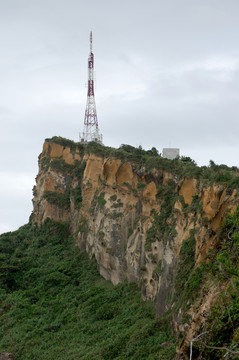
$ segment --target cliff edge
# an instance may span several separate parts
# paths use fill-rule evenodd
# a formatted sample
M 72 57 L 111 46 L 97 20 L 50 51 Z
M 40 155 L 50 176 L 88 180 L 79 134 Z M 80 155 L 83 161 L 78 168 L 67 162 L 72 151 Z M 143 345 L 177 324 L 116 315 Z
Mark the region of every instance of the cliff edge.
M 226 289 L 228 282 L 226 278 L 217 282 L 209 274 L 210 257 L 218 247 L 222 224 L 226 213 L 235 211 L 238 203 L 238 172 L 236 168 L 229 171 L 227 167 L 212 169 L 217 166 L 212 162 L 210 167 L 198 168 L 191 159 L 187 158 L 171 160 L 163 159 L 154 148 L 148 151 L 124 145 L 118 150 L 91 143 L 87 145 L 78 144 L 62 138 L 55 137 L 45 141 L 42 152 L 39 157 L 39 171 L 33 191 L 33 212 L 31 218 L 32 223 L 41 224 L 48 218 L 57 221 L 68 221 L 77 246 L 86 251 L 90 257 L 95 256 L 100 274 L 114 284 L 125 281 L 138 283 L 143 299 L 154 301 L 157 316 L 166 316 L 170 313 L 172 326 L 178 341 L 178 359 L 187 358 L 186 350 L 190 341 L 203 330 L 213 305 L 221 292 L 222 285 Z

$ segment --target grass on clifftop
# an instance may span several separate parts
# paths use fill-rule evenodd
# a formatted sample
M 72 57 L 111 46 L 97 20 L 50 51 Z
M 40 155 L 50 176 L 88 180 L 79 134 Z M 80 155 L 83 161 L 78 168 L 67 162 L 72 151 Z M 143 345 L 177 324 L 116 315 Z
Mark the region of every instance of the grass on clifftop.
M 136 148 L 130 145 L 123 144 L 117 149 L 99 144 L 95 142 L 91 142 L 86 145 L 80 143 L 76 143 L 71 140 L 55 136 L 50 139 L 46 139 L 46 141 L 70 147 L 71 151 L 73 152 L 77 150 L 81 155 L 88 154 L 93 154 L 107 158 L 116 158 L 121 160 L 134 162 L 138 164 L 138 171 L 149 172 L 153 169 L 161 170 L 165 170 L 173 174 L 178 179 L 182 178 L 186 176 L 193 177 L 209 184 L 218 183 L 226 184 L 228 188 L 239 188 L 239 169 L 235 166 L 231 167 L 231 168 L 224 164 L 218 165 L 211 160 L 210 161 L 209 166 L 205 166 L 199 167 L 194 160 L 187 156 L 182 156 L 173 160 L 163 158 L 155 147 L 149 150 L 145 150 L 140 146 Z
M 30 225 L 23 226 L 16 232 L 0 235 L 0 352 L 12 352 L 17 360 L 56 360 L 67 360 L 80 359 L 84 360 L 111 359 L 123 360 L 128 359 L 164 359 L 172 360 L 175 353 L 175 342 L 165 322 L 159 319 L 155 320 L 152 303 L 142 302 L 139 290 L 136 285 L 124 283 L 114 286 L 100 277 L 94 260 L 89 260 L 87 255 L 74 246 L 73 241 L 68 232 L 68 225 L 61 223 L 57 223 L 47 220 L 41 228 L 34 228 Z

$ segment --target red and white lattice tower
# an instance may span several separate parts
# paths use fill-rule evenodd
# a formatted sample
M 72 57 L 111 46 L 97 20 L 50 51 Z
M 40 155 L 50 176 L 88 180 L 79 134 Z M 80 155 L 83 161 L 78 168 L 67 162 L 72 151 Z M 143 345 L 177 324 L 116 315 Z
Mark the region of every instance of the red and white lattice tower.
M 88 81 L 87 100 L 85 113 L 84 124 L 84 129 L 81 137 L 80 134 L 80 141 L 84 143 L 89 143 L 87 142 L 94 141 L 102 144 L 102 136 L 99 132 L 99 128 L 98 123 L 96 108 L 94 92 L 94 55 L 92 51 L 92 32 L 90 32 L 90 53 L 88 59 Z

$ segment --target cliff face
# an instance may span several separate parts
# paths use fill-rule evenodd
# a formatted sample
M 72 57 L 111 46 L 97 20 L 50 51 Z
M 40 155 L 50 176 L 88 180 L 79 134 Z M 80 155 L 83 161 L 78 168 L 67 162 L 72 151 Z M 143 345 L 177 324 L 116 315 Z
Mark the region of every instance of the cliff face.
M 153 167 L 146 169 L 144 165 L 133 161 L 124 161 L 118 158 L 89 154 L 77 147 L 58 144 L 53 141 L 46 141 L 39 159 L 39 170 L 34 191 L 32 222 L 39 225 L 48 217 L 57 221 L 69 221 L 78 246 L 96 258 L 100 274 L 114 284 L 124 281 L 135 282 L 140 286 L 143 299 L 155 300 L 157 316 L 161 315 L 174 306 L 175 310 L 173 327 L 185 338 L 181 345 L 181 350 L 187 342 L 186 338 L 192 338 L 197 332 L 219 291 L 215 285 L 200 293 L 197 301 L 189 305 L 186 313 L 189 319 L 183 319 L 182 303 L 175 307 L 175 296 L 180 296 L 180 288 L 174 285 L 184 261 L 180 254 L 183 244 L 192 243 L 193 268 L 199 266 L 206 258 L 209 252 L 215 247 L 225 210 L 235 208 L 239 198 L 236 190 L 229 189 L 224 185 L 210 185 L 188 176 L 179 177 L 163 168 L 157 169 Z

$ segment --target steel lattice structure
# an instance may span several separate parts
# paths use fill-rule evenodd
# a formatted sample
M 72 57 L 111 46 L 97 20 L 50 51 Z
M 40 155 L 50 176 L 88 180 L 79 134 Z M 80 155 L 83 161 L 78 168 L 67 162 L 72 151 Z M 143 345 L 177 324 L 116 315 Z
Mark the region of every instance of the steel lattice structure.
M 94 90 L 94 55 L 92 51 L 92 32 L 90 32 L 90 53 L 88 59 L 88 81 L 87 100 L 85 113 L 84 124 L 84 130 L 82 136 L 80 136 L 80 141 L 84 143 L 88 142 L 93 141 L 100 143 L 102 143 L 102 136 L 99 132 L 99 129 L 96 108 Z

